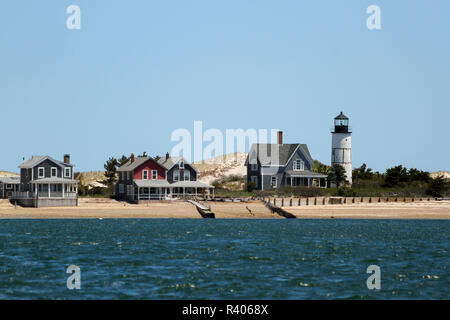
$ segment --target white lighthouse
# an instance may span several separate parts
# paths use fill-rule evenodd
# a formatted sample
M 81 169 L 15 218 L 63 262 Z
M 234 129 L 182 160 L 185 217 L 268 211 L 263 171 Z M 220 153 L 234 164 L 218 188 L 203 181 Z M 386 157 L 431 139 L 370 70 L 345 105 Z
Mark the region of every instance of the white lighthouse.
M 347 117 L 341 112 L 338 116 L 334 118 L 334 130 L 332 133 L 332 148 L 331 165 L 338 164 L 344 167 L 346 173 L 347 180 L 351 185 L 352 181 L 352 171 L 351 148 L 351 133 L 349 130 L 349 118 Z

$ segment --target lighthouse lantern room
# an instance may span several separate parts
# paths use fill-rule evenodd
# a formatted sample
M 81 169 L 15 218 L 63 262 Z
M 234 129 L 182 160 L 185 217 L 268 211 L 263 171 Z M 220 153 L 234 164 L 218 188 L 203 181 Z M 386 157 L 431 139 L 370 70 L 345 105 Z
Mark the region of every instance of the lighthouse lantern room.
M 351 133 L 349 130 L 349 118 L 341 112 L 338 116 L 334 118 L 334 131 L 332 131 L 332 148 L 331 165 L 338 164 L 344 167 L 346 174 L 347 180 L 351 185 L 352 181 L 352 171 L 351 148 Z

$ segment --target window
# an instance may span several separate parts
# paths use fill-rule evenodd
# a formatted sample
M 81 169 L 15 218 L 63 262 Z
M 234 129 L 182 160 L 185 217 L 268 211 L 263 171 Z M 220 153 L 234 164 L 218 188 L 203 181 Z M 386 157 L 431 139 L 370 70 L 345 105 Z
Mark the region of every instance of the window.
M 51 170 L 51 177 L 57 177 L 57 168 L 56 167 L 52 167 Z
M 336 119 L 335 121 L 335 125 L 338 126 L 348 126 L 348 120 L 340 119 Z
M 253 171 L 257 171 L 258 169 L 258 165 L 256 164 L 251 164 L 251 170 Z
M 12 189 L 12 184 L 6 184 L 6 189 Z
M 157 180 L 157 170 L 152 170 L 152 180 Z
M 304 169 L 304 161 L 300 159 L 298 159 L 293 162 L 293 170 L 296 171 L 303 171 Z
M 130 180 L 130 173 L 131 172 L 127 171 L 127 180 Z
M 173 175 L 173 180 L 175 181 L 179 181 L 179 170 L 174 170 Z
M 258 177 L 256 176 L 251 176 L 251 182 L 255 184 L 256 188 L 257 187 Z
M 182 159 L 179 163 L 179 167 L 180 169 L 184 169 L 184 162 Z
M 189 170 L 185 170 L 184 173 L 184 181 L 190 181 L 190 172 Z
M 119 193 L 123 194 L 124 192 L 124 185 L 123 184 L 119 184 Z
M 39 167 L 38 170 L 38 178 L 44 178 L 45 176 L 45 168 L 43 167 Z
M 148 170 L 143 170 L 143 180 L 148 180 Z
M 67 167 L 65 168 L 64 169 L 64 176 L 67 178 L 71 177 L 71 169 Z
M 274 188 L 278 187 L 277 186 L 277 178 L 276 176 L 272 176 L 271 179 L 271 186 Z

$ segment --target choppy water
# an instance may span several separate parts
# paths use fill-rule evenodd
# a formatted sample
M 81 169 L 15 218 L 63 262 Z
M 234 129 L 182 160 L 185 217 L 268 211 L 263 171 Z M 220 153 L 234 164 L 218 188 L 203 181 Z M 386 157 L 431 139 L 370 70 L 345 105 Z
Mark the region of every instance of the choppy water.
M 125 219 L 121 220 L 0 220 L 0 299 L 74 299 L 320 299 L 355 298 L 384 299 L 450 299 L 449 267 L 450 221 L 332 220 L 165 220 Z M 373 263 L 381 267 L 381 291 L 368 290 L 366 284 L 366 268 Z M 81 290 L 68 290 L 66 286 L 67 277 L 66 268 L 73 264 L 81 267 Z

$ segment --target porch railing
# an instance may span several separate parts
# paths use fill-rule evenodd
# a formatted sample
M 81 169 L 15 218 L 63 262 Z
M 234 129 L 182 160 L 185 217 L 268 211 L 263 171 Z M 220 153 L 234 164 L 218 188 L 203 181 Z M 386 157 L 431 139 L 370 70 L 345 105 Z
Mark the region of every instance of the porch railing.
M 77 199 L 77 193 L 75 192 L 65 192 L 63 197 L 63 192 L 50 192 L 50 197 L 48 192 L 39 192 L 36 194 L 33 192 L 15 192 L 11 195 L 13 200 L 18 199 L 33 199 L 37 197 L 40 198 L 54 198 L 73 199 Z

